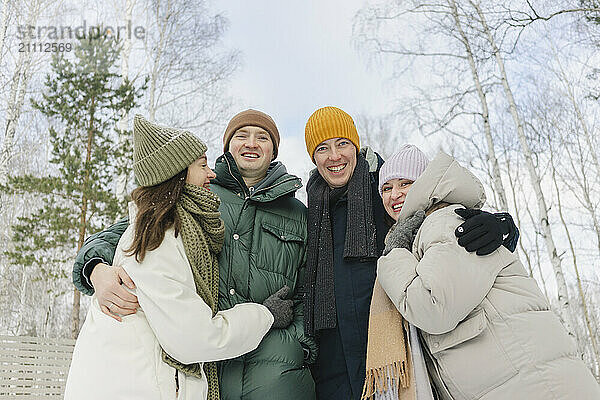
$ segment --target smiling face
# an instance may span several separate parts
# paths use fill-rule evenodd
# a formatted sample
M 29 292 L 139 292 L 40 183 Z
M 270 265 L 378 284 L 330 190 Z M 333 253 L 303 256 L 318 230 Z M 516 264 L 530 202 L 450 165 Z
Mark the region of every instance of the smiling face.
M 382 199 L 385 210 L 395 221 L 397 221 L 408 192 L 411 186 L 414 181 L 406 179 L 391 179 L 382 186 Z
M 186 179 L 186 183 L 192 184 L 194 185 L 203 187 L 210 190 L 210 181 L 216 177 L 215 173 L 211 170 L 207 163 L 207 159 L 206 156 L 202 156 L 191 164 L 188 168 Z
M 255 126 L 244 126 L 235 132 L 229 144 L 229 150 L 233 157 L 243 178 L 247 182 L 257 182 L 263 179 L 266 175 L 267 170 L 273 158 L 273 142 L 270 135 L 265 129 Z
M 357 150 L 350 140 L 343 138 L 333 138 L 321 142 L 316 148 L 313 157 L 319 173 L 331 188 L 337 188 L 345 186 L 351 178 L 357 163 Z

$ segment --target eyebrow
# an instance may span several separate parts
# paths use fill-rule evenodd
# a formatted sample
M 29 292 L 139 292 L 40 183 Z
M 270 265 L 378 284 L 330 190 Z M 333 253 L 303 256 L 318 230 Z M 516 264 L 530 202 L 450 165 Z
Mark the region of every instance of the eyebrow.
M 246 126 L 244 126 L 235 131 L 235 133 L 242 132 L 247 134 L 251 133 L 246 129 Z M 256 132 L 257 135 L 262 134 L 268 135 L 269 134 L 267 131 L 260 127 L 257 127 L 261 129 L 261 131 Z

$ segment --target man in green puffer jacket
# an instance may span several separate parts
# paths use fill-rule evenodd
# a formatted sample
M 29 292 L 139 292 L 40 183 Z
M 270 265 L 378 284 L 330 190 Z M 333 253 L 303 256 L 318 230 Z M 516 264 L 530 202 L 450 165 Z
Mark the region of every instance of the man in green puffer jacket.
M 315 400 L 314 382 L 306 365 L 313 362 L 318 354 L 314 340 L 304 335 L 303 318 L 302 287 L 306 250 L 306 207 L 293 196 L 301 186 L 300 178 L 288 174 L 282 162 L 275 162 L 279 140 L 279 133 L 273 120 L 266 114 L 253 110 L 246 110 L 233 117 L 224 134 L 224 154 L 217 159 L 215 167 L 216 178 L 210 187 L 221 199 L 220 211 L 226 227 L 225 242 L 219 258 L 220 275 L 219 296 L 219 310 L 228 309 L 241 302 L 261 302 L 287 284 L 294 295 L 294 320 L 287 328 L 270 330 L 256 350 L 238 358 L 221 362 L 219 369 L 219 381 L 222 400 L 249 400 L 269 398 L 274 399 Z M 127 226 L 127 220 L 122 220 L 108 229 L 88 238 L 77 256 L 73 271 L 73 281 L 76 287 L 85 294 L 93 294 L 95 288 L 97 298 L 105 314 L 119 320 L 119 316 L 134 313 L 137 299 L 122 287 L 120 283 L 133 284 L 120 267 L 110 267 L 118 239 Z

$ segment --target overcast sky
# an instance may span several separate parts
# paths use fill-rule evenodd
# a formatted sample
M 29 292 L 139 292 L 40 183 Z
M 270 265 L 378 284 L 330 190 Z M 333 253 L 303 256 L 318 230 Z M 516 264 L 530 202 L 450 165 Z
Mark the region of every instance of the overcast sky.
M 365 61 L 354 48 L 352 42 L 352 20 L 355 14 L 365 2 L 357 0 L 331 1 L 302 1 L 228 0 L 214 3 L 215 10 L 223 12 L 230 21 L 230 26 L 225 37 L 225 44 L 242 52 L 243 66 L 232 81 L 231 93 L 239 102 L 239 109 L 254 108 L 270 114 L 276 122 L 282 136 L 280 158 L 292 172 L 300 175 L 312 165 L 305 150 L 304 139 L 304 126 L 311 113 L 322 106 L 333 105 L 341 108 L 353 116 L 359 113 L 378 114 L 388 111 L 391 96 L 383 90 L 386 77 L 372 68 L 368 68 Z

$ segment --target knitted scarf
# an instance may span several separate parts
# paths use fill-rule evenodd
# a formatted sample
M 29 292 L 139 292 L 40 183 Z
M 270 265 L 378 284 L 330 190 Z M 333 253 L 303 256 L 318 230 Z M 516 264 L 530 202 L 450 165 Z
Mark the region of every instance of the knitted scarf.
M 416 334 L 410 344 L 405 335 L 404 325 L 408 325 L 376 279 L 370 306 L 366 363 L 366 377 L 361 400 L 373 399 L 378 400 L 415 400 L 433 399 L 428 376 L 421 351 L 421 347 Z M 428 217 L 433 212 L 450 205 L 444 201 L 430 207 L 425 213 Z M 403 222 L 398 220 L 390 229 L 386 238 L 386 249 L 389 245 L 388 238 L 389 234 Z M 415 330 L 411 325 L 410 329 Z
M 186 255 L 191 266 L 197 293 L 211 308 L 214 315 L 217 311 L 218 299 L 219 269 L 217 257 L 222 248 L 225 228 L 218 209 L 220 201 L 217 195 L 202 187 L 186 184 L 176 206 L 176 210 L 181 224 L 181 234 Z M 219 390 L 216 363 L 207 361 L 204 365 L 204 370 L 208 383 L 208 400 L 219 400 Z M 186 374 L 200 378 L 202 377 L 201 364 L 197 363 L 187 365 L 179 362 L 162 350 L 162 359 L 169 365 Z M 198 340 L 202 340 L 202 332 L 198 332 Z
M 345 188 L 330 189 L 326 182 L 319 173 L 313 173 L 307 184 L 308 204 L 307 273 L 307 294 L 305 298 L 305 324 L 307 333 L 313 335 L 318 330 L 336 327 L 336 310 L 334 286 L 333 247 L 332 222 L 330 212 L 336 201 L 347 193 L 347 225 L 345 235 L 344 258 L 373 259 L 378 257 L 375 222 L 373 216 L 373 195 L 368 163 L 362 150 L 357 157 L 357 162 L 351 178 Z
M 414 400 L 414 376 L 408 372 L 412 370 L 412 361 L 409 346 L 404 333 L 404 320 L 380 285 L 377 279 L 373 291 L 369 316 L 368 339 L 366 361 L 366 377 L 361 400 L 383 398 L 407 400 Z

